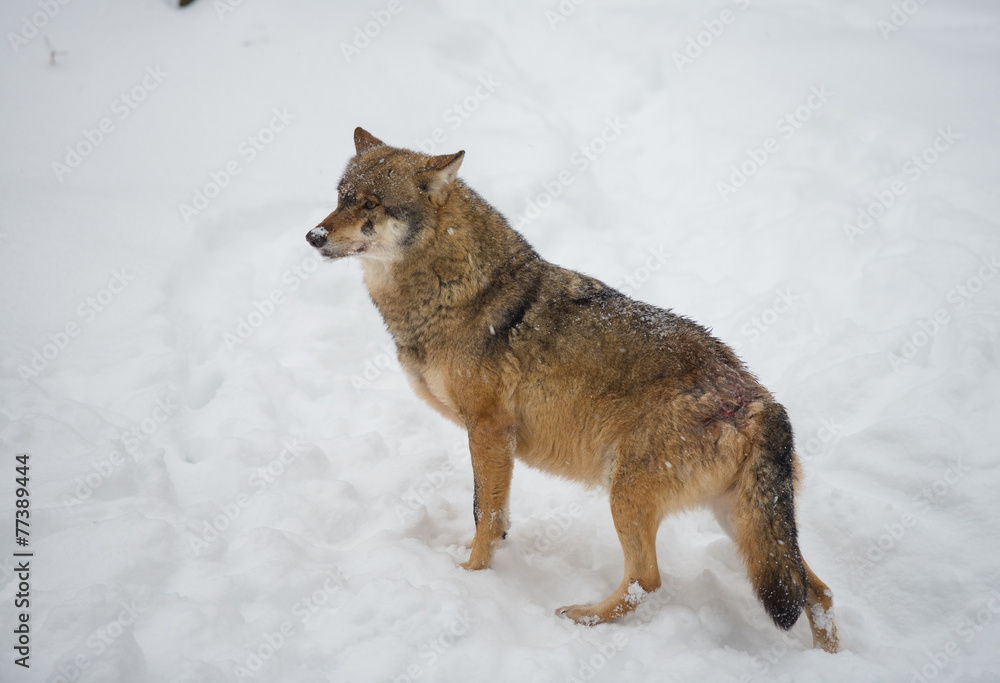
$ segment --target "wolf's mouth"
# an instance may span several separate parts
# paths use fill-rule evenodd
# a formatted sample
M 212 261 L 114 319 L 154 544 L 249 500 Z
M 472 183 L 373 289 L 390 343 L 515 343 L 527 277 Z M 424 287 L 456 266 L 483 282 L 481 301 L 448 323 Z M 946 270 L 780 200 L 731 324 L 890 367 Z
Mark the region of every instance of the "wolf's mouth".
M 330 244 L 318 249 L 318 250 L 323 257 L 333 260 L 361 254 L 367 251 L 372 244 L 366 243 L 361 243 L 339 248 L 330 248 Z
M 351 256 L 360 254 L 366 252 L 370 245 L 369 243 L 362 243 L 357 245 L 353 245 L 349 247 L 344 251 L 343 256 Z

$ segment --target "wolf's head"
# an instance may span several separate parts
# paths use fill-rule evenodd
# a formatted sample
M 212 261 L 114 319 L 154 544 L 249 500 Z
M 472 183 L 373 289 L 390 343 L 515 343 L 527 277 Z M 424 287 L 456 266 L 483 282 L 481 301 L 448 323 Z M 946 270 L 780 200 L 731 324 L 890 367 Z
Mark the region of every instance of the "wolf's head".
M 426 236 L 426 232 L 436 226 L 436 212 L 445 205 L 455 182 L 455 176 L 464 156 L 464 150 L 455 154 L 432 157 L 407 150 L 390 147 L 360 127 L 354 133 L 356 154 L 349 162 L 338 187 L 338 207 L 318 225 L 307 233 L 306 240 L 324 256 L 334 258 L 356 255 L 386 261 L 399 260 Z

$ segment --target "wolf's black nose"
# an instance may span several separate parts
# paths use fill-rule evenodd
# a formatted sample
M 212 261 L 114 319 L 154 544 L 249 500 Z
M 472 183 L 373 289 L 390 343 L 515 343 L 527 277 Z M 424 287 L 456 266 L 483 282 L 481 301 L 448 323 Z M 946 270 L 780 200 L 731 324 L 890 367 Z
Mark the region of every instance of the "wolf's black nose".
M 308 232 L 306 238 L 308 243 L 315 248 L 319 248 L 326 244 L 328 232 L 323 226 L 318 226 Z

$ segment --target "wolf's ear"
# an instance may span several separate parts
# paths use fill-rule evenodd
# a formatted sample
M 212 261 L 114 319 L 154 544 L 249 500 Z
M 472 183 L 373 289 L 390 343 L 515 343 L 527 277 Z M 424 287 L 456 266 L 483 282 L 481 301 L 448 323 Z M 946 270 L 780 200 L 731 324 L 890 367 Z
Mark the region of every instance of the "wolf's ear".
M 427 189 L 430 200 L 438 207 L 444 206 L 450 193 L 451 186 L 464 157 L 464 149 L 454 154 L 431 157 L 424 168 L 427 175 Z
M 362 127 L 357 127 L 354 132 L 354 140 L 356 149 L 356 153 L 360 154 L 364 151 L 373 147 L 384 146 L 383 142 L 366 131 Z

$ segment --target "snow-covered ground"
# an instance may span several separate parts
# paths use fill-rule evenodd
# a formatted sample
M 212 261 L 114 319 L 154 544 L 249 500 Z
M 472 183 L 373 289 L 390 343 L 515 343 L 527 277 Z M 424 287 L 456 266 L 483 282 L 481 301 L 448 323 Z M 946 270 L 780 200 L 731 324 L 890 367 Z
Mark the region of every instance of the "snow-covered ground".
M 792 0 L 472 3 L 377 0 L 359 3 L 200 0 L 182 11 L 160 2 L 6 0 L 0 14 L 7 45 L 0 50 L 0 443 L 0 574 L 1 680 L 61 682 L 342 681 L 1000 681 L 999 441 L 1000 437 L 1000 163 L 1000 10 L 993 0 Z M 657 540 L 664 589 L 619 623 L 584 629 L 552 614 L 557 606 L 603 598 L 621 579 L 622 558 L 604 495 L 518 467 L 514 477 L 511 532 L 488 572 L 461 571 L 473 531 L 471 469 L 463 436 L 411 395 L 354 262 L 318 263 L 303 235 L 329 212 L 357 124 L 393 144 L 467 154 L 461 175 L 508 216 L 545 257 L 700 320 L 737 349 L 791 412 L 805 471 L 798 506 L 804 556 L 835 592 L 843 654 L 812 651 L 805 618 L 787 635 L 775 630 L 755 600 L 733 547 L 707 512 L 666 519 Z M 30 453 L 30 544 L 15 546 L 16 454 Z M 30 614 L 30 670 L 16 666 L 13 630 Z M 13 552 L 30 550 L 30 607 L 15 607 L 21 584 Z

